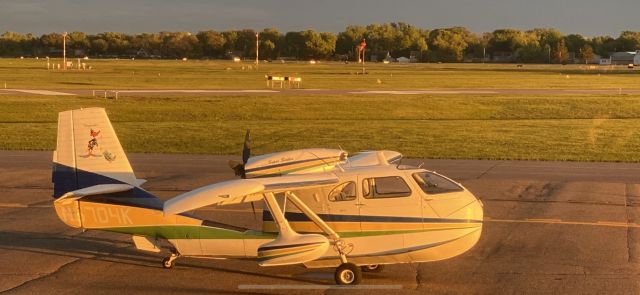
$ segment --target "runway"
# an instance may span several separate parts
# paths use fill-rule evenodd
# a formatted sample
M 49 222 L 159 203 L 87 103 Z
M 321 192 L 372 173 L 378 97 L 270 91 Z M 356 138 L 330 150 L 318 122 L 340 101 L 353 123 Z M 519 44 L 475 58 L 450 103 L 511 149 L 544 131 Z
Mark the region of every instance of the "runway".
M 411 159 L 406 161 L 437 171 L 460 181 L 483 201 L 486 218 L 481 240 L 472 250 L 458 257 L 440 262 L 388 266 L 381 274 L 364 273 L 363 288 L 343 289 L 333 286 L 333 269 L 308 270 L 300 266 L 260 267 L 253 261 L 180 258 L 173 270 L 162 269 L 160 263 L 163 255 L 136 251 L 128 236 L 94 231 L 84 232 L 66 227 L 57 218 L 51 203 L 51 152 L 0 151 L 0 158 L 0 272 L 0 292 L 11 294 L 64 294 L 68 293 L 109 294 L 143 292 L 182 294 L 202 293 L 223 294 L 235 293 L 298 294 L 348 293 L 363 294 L 379 293 L 464 294 L 640 294 L 640 164 L 610 163 L 450 160 Z M 201 155 L 130 154 L 129 158 L 138 177 L 149 180 L 144 187 L 164 199 L 213 182 L 232 178 L 233 174 L 225 162 L 239 157 Z M 249 206 L 236 206 L 201 213 L 221 221 L 231 221 L 251 227 L 257 225 Z
M 581 94 L 619 95 L 624 94 L 640 94 L 640 89 L 626 89 L 622 88 L 608 89 L 553 89 L 549 88 L 541 89 L 485 89 L 479 88 L 467 89 L 463 88 L 423 89 L 388 89 L 372 90 L 350 89 L 323 89 L 270 88 L 266 89 L 49 89 L 45 90 L 37 89 L 0 89 L 0 94 L 10 94 L 19 95 L 26 94 L 50 96 L 55 95 L 61 96 L 76 95 L 106 97 L 112 98 L 116 96 L 121 97 L 127 96 L 131 97 L 148 96 L 174 96 L 179 95 L 200 96 L 233 95 L 414 95 L 421 94 L 425 95 L 434 94 L 444 95 L 451 94 L 488 95 L 548 95 Z

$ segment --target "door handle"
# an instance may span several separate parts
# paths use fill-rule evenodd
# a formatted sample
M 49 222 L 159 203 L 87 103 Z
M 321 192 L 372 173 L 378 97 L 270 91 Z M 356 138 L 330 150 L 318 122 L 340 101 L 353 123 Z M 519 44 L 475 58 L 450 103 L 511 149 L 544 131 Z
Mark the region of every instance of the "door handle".
M 426 201 L 430 201 L 434 200 L 434 198 L 424 197 L 423 200 Z
M 358 203 L 360 204 L 356 204 L 354 205 L 359 207 L 362 206 L 366 206 L 366 204 Z

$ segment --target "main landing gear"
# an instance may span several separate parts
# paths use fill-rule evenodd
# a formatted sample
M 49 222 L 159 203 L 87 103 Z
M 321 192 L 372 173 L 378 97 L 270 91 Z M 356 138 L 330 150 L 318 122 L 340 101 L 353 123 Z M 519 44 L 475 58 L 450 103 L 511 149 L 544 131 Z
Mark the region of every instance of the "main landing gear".
M 337 285 L 356 285 L 360 283 L 362 279 L 362 272 L 378 273 L 384 270 L 384 265 L 378 264 L 370 265 L 358 266 L 352 263 L 342 263 L 336 270 L 334 276 Z
M 172 252 L 170 256 L 165 258 L 162 260 L 162 264 L 163 268 L 167 269 L 171 269 L 173 268 L 175 264 L 175 260 L 180 256 L 179 253 L 175 252 Z
M 356 265 L 352 263 L 342 263 L 336 270 L 334 276 L 337 285 L 356 285 L 360 283 L 362 278 L 362 272 L 361 268 Z

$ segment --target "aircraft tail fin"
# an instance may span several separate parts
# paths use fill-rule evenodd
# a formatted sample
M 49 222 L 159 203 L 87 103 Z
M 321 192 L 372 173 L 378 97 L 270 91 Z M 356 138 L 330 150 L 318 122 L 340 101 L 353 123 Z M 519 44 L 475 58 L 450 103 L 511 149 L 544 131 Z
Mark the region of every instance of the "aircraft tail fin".
M 87 108 L 60 112 L 58 118 L 57 148 L 53 155 L 53 164 L 52 181 L 54 185 L 53 197 L 58 198 L 68 192 L 101 184 L 129 184 L 137 187 L 144 181 L 137 179 L 125 154 L 106 113 L 103 108 Z

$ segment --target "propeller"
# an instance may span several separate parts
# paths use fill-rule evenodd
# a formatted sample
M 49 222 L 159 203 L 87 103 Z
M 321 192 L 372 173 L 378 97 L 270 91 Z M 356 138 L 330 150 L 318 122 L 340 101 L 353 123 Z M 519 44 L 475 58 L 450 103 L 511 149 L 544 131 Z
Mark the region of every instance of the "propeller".
M 247 131 L 245 135 L 245 141 L 244 141 L 242 157 L 243 163 L 244 164 L 246 165 L 250 157 L 251 151 L 251 146 L 250 131 L 248 128 Z
M 229 165 L 234 171 L 236 176 L 240 176 L 241 178 L 246 179 L 245 166 L 250 158 L 251 152 L 251 146 L 250 131 L 251 130 L 247 129 L 244 142 L 242 154 L 242 164 L 236 161 L 230 160 Z M 254 203 L 255 202 L 251 202 L 252 212 L 253 210 L 254 220 L 258 221 L 257 220 L 256 209 Z
M 242 179 L 246 178 L 245 166 L 250 157 L 251 151 L 250 143 L 251 145 L 250 134 L 249 128 L 246 133 L 243 147 L 242 156 L 242 163 L 232 160 L 228 161 L 229 166 L 234 170 L 236 176 L 240 176 Z

